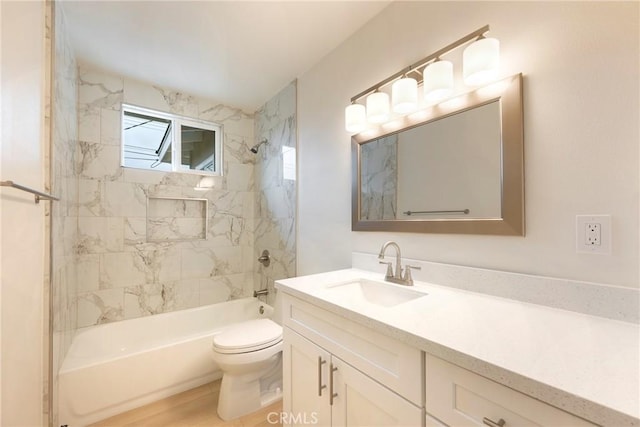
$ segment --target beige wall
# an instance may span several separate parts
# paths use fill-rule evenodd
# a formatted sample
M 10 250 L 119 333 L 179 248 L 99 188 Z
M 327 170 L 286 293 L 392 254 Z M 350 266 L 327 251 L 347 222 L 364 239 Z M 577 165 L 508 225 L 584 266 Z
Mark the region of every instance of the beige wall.
M 45 425 L 43 414 L 43 364 L 45 356 L 43 335 L 45 336 L 44 319 L 45 223 L 45 202 L 35 205 L 33 196 L 10 188 L 1 188 L 0 193 L 0 269 L 1 331 L 0 347 L 1 407 L 0 426 L 32 426 Z M 0 180 L 10 180 L 37 189 L 44 189 L 44 164 L 47 154 L 44 149 L 45 40 L 45 8 L 42 2 L 4 2 L 0 3 L 1 17 L 1 99 Z
M 298 275 L 351 266 L 351 251 L 376 252 L 384 241 L 394 239 L 400 244 L 406 257 L 620 285 L 638 288 L 638 218 L 639 60 L 638 2 L 395 2 L 299 79 L 299 200 Z M 491 26 L 491 34 L 501 40 L 502 74 L 524 73 L 526 237 L 514 237 L 350 232 L 350 135 L 344 130 L 343 111 L 351 96 L 486 23 Z M 575 245 L 575 216 L 579 214 L 612 214 L 613 242 L 611 255 L 576 254 Z

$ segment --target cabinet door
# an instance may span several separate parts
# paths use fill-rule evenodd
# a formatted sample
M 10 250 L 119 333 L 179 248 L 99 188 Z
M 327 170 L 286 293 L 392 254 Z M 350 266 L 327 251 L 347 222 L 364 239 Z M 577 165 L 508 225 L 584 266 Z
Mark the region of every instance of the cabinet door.
M 426 354 L 426 412 L 450 426 L 463 427 L 484 426 L 493 423 L 497 424 L 503 419 L 505 426 L 532 427 L 536 426 L 579 427 L 595 427 L 594 424 L 474 373 L 433 356 Z
M 331 426 L 331 409 L 329 405 L 329 374 L 330 354 L 315 344 L 289 329 L 285 326 L 283 341 L 283 412 L 282 421 L 285 426 L 306 426 L 310 425 L 325 426 Z
M 333 355 L 329 369 L 336 369 L 329 374 L 333 376 L 333 389 L 334 395 L 332 409 L 332 426 L 337 427 L 342 426 L 349 427 L 404 426 L 422 426 L 422 410 L 351 366 Z

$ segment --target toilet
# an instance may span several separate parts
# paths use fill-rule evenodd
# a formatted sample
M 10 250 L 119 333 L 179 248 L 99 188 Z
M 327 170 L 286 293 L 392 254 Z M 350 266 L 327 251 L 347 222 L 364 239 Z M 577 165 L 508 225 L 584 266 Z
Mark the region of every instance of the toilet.
M 258 410 L 273 403 L 282 397 L 282 327 L 270 319 L 263 318 L 240 323 L 230 326 L 213 338 L 213 358 L 223 372 L 218 405 L 218 415 L 225 421 L 234 419 Z

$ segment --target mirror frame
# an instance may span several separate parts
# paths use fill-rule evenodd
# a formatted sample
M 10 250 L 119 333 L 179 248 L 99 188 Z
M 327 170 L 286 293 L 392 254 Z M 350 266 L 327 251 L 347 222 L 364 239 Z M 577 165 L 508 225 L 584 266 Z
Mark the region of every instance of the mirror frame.
M 518 74 L 448 100 L 422 111 L 417 112 L 352 136 L 352 231 L 379 231 L 466 234 L 507 235 L 525 236 L 524 205 L 524 153 L 522 83 L 522 74 Z M 386 220 L 360 220 L 361 204 L 360 192 L 361 184 L 361 146 L 370 141 L 432 122 L 496 101 L 500 102 L 501 118 L 501 185 L 501 218 L 478 219 L 468 218 L 445 218 Z

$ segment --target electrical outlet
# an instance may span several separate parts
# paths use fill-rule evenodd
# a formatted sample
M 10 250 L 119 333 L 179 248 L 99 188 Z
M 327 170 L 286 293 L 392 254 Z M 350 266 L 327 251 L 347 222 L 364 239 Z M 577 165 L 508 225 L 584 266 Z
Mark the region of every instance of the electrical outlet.
M 594 222 L 588 222 L 585 227 L 585 243 L 588 245 L 601 245 L 601 224 Z
M 581 253 L 586 253 L 611 254 L 611 215 L 576 215 L 576 252 Z

